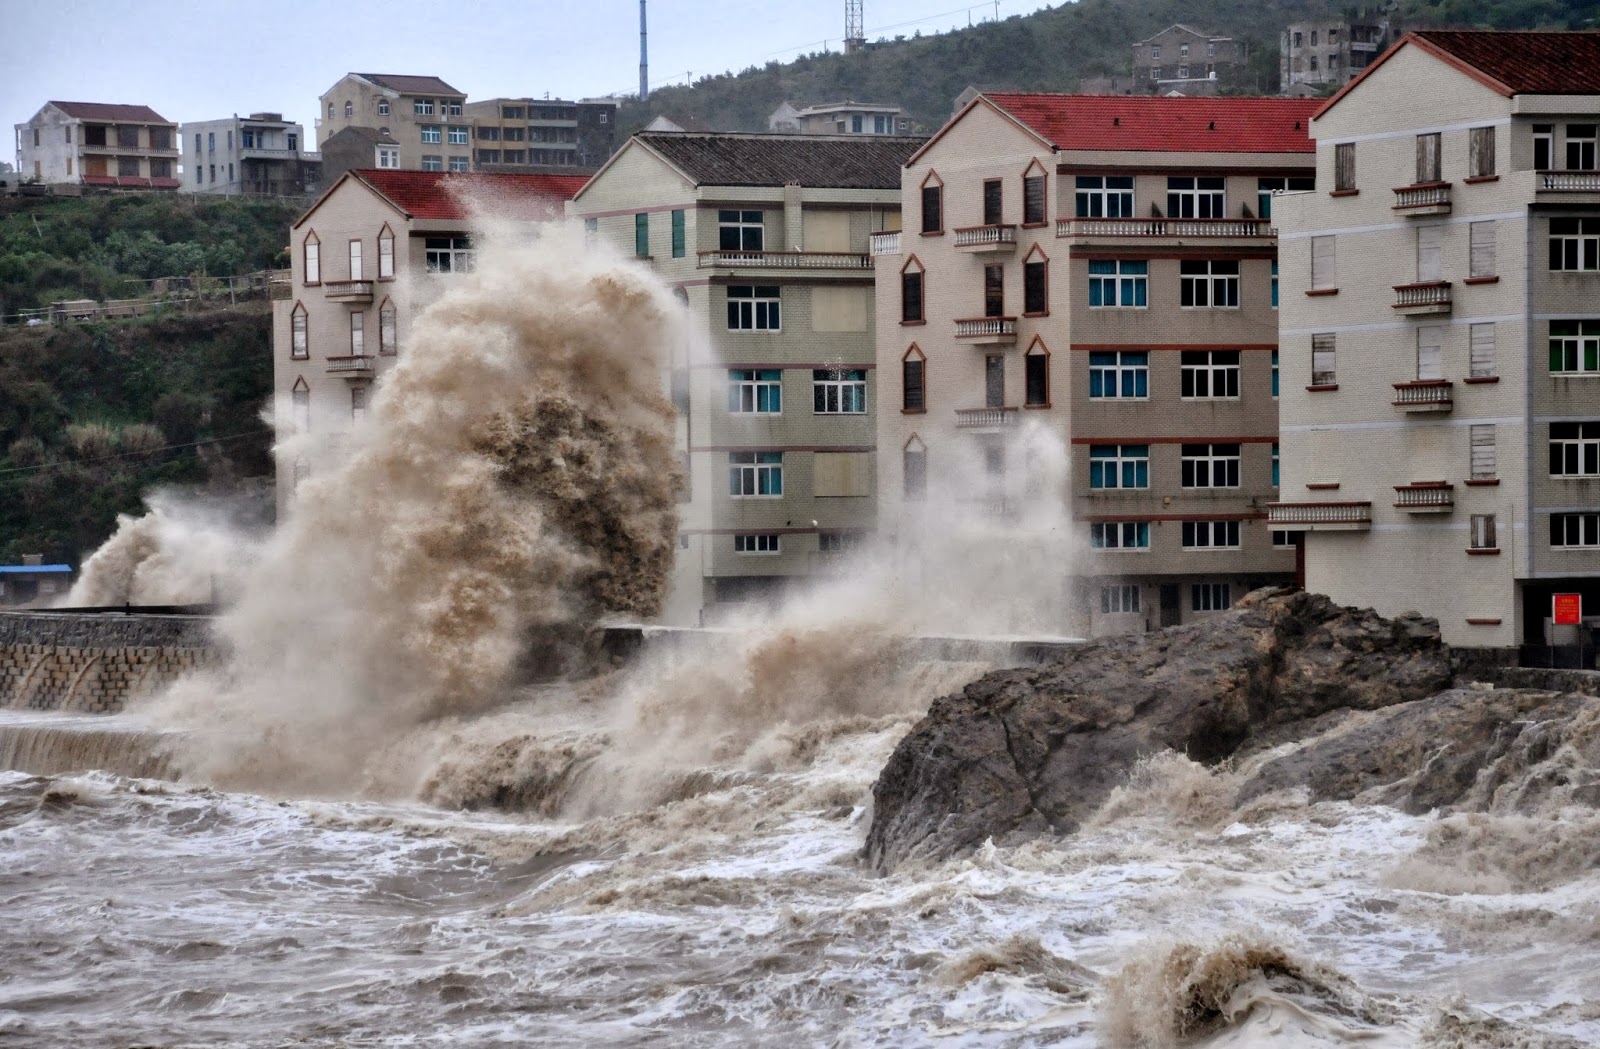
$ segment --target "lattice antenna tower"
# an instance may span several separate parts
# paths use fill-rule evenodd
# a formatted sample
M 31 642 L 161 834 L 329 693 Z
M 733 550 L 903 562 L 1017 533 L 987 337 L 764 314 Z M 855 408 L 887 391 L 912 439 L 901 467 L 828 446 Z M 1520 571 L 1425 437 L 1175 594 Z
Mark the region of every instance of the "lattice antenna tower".
M 864 48 L 863 0 L 845 0 L 845 24 L 844 47 L 847 54 L 856 53 Z

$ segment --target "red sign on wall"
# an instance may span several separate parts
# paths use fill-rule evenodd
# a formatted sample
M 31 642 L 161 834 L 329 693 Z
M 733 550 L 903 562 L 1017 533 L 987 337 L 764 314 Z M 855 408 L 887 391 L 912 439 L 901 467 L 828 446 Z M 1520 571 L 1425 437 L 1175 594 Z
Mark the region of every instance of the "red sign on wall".
M 1571 593 L 1558 593 L 1553 595 L 1553 620 L 1555 625 L 1580 625 L 1582 618 L 1582 607 L 1581 594 Z

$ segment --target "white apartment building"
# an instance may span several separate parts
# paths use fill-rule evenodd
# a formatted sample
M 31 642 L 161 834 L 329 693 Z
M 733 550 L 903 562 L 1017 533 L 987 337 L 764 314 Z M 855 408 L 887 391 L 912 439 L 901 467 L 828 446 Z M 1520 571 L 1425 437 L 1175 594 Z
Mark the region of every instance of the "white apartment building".
M 1501 650 L 1543 662 L 1549 643 L 1574 639 L 1549 627 L 1554 593 L 1581 593 L 1587 624 L 1600 623 L 1600 72 L 1600 33 L 1424 31 L 1410 34 L 1318 110 L 1310 126 L 1317 145 L 1317 190 L 1278 199 L 1274 213 L 1280 228 L 1283 487 L 1271 516 L 1274 528 L 1304 530 L 1304 585 L 1344 603 L 1434 615 L 1451 645 Z
M 193 192 L 222 195 L 297 195 L 316 192 L 319 187 L 321 156 L 304 148 L 307 144 L 302 125 L 284 120 L 281 113 L 258 112 L 242 118 L 236 115 L 216 120 L 183 123 L 178 141 L 184 152 L 184 188 Z

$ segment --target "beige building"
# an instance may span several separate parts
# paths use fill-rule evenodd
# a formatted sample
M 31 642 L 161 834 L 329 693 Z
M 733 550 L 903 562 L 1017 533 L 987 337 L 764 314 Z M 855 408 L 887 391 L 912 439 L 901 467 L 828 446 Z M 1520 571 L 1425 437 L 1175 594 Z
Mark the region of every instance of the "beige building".
M 1148 93 L 1180 92 L 1186 95 L 1216 94 L 1219 85 L 1236 85 L 1244 75 L 1248 52 L 1245 43 L 1229 37 L 1213 35 L 1187 25 L 1176 24 L 1155 35 L 1132 45 L 1135 89 Z
M 910 546 L 950 508 L 975 499 L 1002 517 L 1028 512 L 1030 501 L 1061 496 L 1036 490 L 1034 431 L 1070 450 L 1070 513 L 1077 547 L 1070 563 L 1037 565 L 1061 588 L 1067 613 L 1057 632 L 1105 634 L 1181 622 L 1224 608 L 1255 585 L 1292 579 L 1294 551 L 1267 527 L 1265 504 L 1275 498 L 1277 431 L 1274 193 L 1311 185 L 1314 158 L 1306 127 L 1316 103 L 1293 99 L 1116 97 L 986 93 L 977 96 L 906 163 L 901 187 L 906 229 L 876 236 L 872 246 L 878 282 L 879 529 Z
M 398 360 L 416 314 L 475 263 L 470 218 L 456 190 L 492 192 L 502 217 L 533 223 L 561 217 L 565 204 L 582 185 L 584 178 L 564 175 L 481 175 L 367 169 L 347 172 L 291 226 L 291 281 L 288 294 L 273 302 L 274 400 L 281 437 L 310 433 L 319 445 L 333 446 L 365 411 L 373 384 Z M 277 464 L 277 502 L 280 519 L 290 511 L 295 483 L 314 466 L 309 457 Z
M 178 171 L 179 159 L 178 126 L 146 106 L 114 104 L 50 101 L 26 123 L 15 125 L 18 174 L 22 180 L 109 188 L 170 190 L 179 188 Z
M 1342 86 L 1365 69 L 1387 45 L 1389 29 L 1387 22 L 1367 22 L 1335 19 L 1291 23 L 1280 35 L 1280 79 L 1282 90 L 1287 93 L 1298 84 L 1313 87 Z
M 665 619 L 680 624 L 727 618 L 741 605 L 772 601 L 793 581 L 824 569 L 875 529 L 875 413 L 880 393 L 875 361 L 873 272 L 867 252 L 870 234 L 899 227 L 900 166 L 921 141 L 907 138 L 645 132 L 633 136 L 578 194 L 571 208 L 592 232 L 642 260 L 674 287 L 694 318 L 699 336 L 675 355 L 671 383 L 691 488 L 683 510 L 674 589 Z
M 370 166 L 388 169 L 466 172 L 472 168 L 471 120 L 465 113 L 466 95 L 434 76 L 349 73 L 322 95 L 317 123 L 318 145 L 325 150 L 330 138 L 349 128 L 369 129 L 383 139 Z M 329 168 L 324 175 L 331 180 L 344 172 Z
M 1277 201 L 1281 229 L 1284 501 L 1272 510 L 1275 525 L 1305 530 L 1305 586 L 1388 614 L 1413 608 L 1438 618 L 1447 643 L 1511 651 L 1567 641 L 1547 628 L 1555 593 L 1580 593 L 1588 623 L 1600 622 L 1600 164 L 1600 34 L 1423 31 L 1411 33 L 1318 111 L 1311 126 L 1317 143 L 1318 191 Z
M 525 97 L 492 99 L 467 104 L 466 113 L 473 123 L 473 170 L 492 171 L 512 171 L 542 168 L 597 169 L 615 151 L 617 103 L 610 100 L 576 102 L 567 100 Z

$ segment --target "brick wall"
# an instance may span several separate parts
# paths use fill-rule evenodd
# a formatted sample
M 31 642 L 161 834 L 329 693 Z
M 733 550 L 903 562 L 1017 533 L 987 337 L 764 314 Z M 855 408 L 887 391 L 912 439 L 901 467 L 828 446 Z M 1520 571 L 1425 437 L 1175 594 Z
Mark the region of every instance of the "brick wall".
M 211 618 L 198 616 L 116 614 L 90 615 L 39 613 L 0 613 L 0 708 L 108 713 L 121 710 L 129 699 L 166 685 L 194 668 L 216 663 L 221 652 L 210 632 Z

